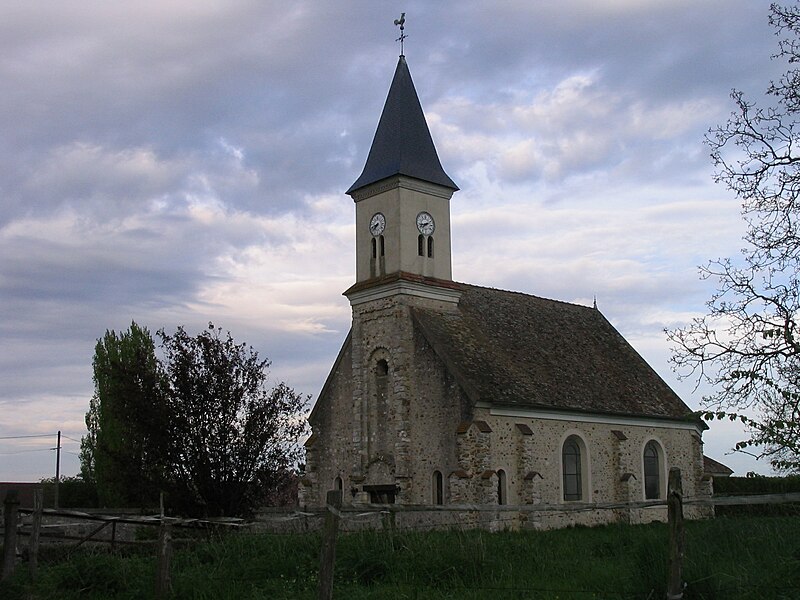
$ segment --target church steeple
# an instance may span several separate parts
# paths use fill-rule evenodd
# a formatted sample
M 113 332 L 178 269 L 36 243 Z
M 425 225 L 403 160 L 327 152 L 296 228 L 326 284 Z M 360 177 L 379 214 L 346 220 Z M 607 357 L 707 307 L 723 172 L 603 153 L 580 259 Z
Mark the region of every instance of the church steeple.
M 399 59 L 385 104 L 363 172 L 346 193 L 350 195 L 368 185 L 395 175 L 402 175 L 440 185 L 455 191 L 460 189 L 445 172 L 440 162 L 427 125 L 405 58 L 402 54 Z
M 451 256 L 449 200 L 458 188 L 442 167 L 430 134 L 405 58 L 401 54 L 363 172 L 347 192 L 356 203 L 356 279 L 358 283 L 379 282 L 387 275 L 402 277 L 408 275 L 425 278 L 429 282 L 436 280 L 451 280 Z

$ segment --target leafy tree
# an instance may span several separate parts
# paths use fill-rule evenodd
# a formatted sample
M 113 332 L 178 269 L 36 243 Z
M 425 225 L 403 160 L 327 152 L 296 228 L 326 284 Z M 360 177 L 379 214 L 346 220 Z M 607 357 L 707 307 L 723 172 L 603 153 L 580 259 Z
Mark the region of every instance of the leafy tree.
M 123 506 L 140 506 L 157 504 L 159 487 L 165 468 L 163 460 L 169 434 L 163 426 L 166 417 L 165 412 L 164 380 L 160 364 L 156 356 L 153 339 L 148 330 L 133 322 L 126 332 L 107 331 L 96 344 L 93 365 L 95 392 L 86 415 L 87 434 L 81 441 L 81 474 L 85 481 L 96 483 L 99 500 L 102 505 Z
M 86 481 L 81 476 L 68 477 L 60 477 L 59 486 L 59 508 L 94 508 L 98 507 L 98 501 L 96 485 L 92 482 Z M 43 501 L 45 507 L 53 506 L 54 500 L 55 477 L 42 478 L 40 482 L 43 486 Z
M 798 131 L 800 110 L 800 70 L 795 66 L 800 60 L 800 8 L 771 5 L 770 22 L 780 38 L 777 58 L 787 59 L 789 67 L 785 74 L 768 88 L 769 105 L 760 108 L 735 89 L 731 94 L 737 108 L 725 125 L 712 129 L 706 139 L 717 170 L 715 179 L 733 192 L 742 203 L 742 214 L 746 224 L 745 246 L 738 260 L 726 259 L 711 262 L 702 269 L 702 277 L 717 281 L 717 290 L 707 303 L 708 313 L 685 327 L 668 333 L 675 346 L 673 361 L 678 372 L 712 384 L 716 393 L 704 399 L 710 409 L 705 417 L 739 419 L 747 426 L 750 436 L 737 444 L 735 449 L 768 458 L 776 469 L 800 472 L 800 341 L 798 337 L 798 312 L 800 305 L 800 160 Z
M 301 451 L 296 442 L 307 427 L 301 412 L 307 400 L 281 382 L 270 388 L 267 381 L 268 360 L 261 360 L 251 346 L 235 343 L 230 334 L 212 325 L 193 338 L 180 326 L 173 335 L 158 331 L 163 358 L 160 362 L 152 353 L 154 363 L 117 360 L 127 368 L 111 369 L 117 355 L 107 349 L 128 348 L 111 331 L 97 345 L 95 360 L 96 393 L 86 417 L 89 433 L 83 441 L 82 460 L 85 474 L 94 473 L 102 499 L 104 490 L 113 489 L 115 502 L 156 502 L 159 490 L 167 492 L 168 506 L 181 513 L 214 516 L 247 514 L 264 501 L 271 491 L 286 484 L 287 474 L 292 472 Z M 129 466 L 123 459 L 142 466 L 137 477 L 126 476 L 122 468 L 110 475 L 109 465 Z M 153 341 L 145 329 L 142 335 L 148 339 L 152 351 Z
M 278 478 L 299 459 L 298 439 L 307 426 L 300 414 L 307 400 L 283 383 L 267 388 L 268 360 L 261 360 L 251 346 L 236 344 L 229 333 L 224 335 L 210 323 L 207 330 L 192 338 L 180 326 L 172 336 L 162 330 L 158 332 L 164 350 L 173 438 L 175 442 L 170 460 L 174 482 L 188 508 L 214 515 L 235 515 L 247 512 L 257 504 L 265 490 L 278 482 Z

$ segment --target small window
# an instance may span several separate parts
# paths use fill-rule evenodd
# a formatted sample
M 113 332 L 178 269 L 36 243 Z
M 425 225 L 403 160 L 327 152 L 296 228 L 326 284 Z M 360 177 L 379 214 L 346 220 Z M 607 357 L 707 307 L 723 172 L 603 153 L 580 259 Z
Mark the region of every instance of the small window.
M 376 364 L 376 374 L 380 376 L 384 376 L 388 375 L 388 371 L 389 369 L 387 361 L 384 359 L 379 359 Z
M 444 505 L 444 500 L 443 477 L 442 472 L 438 471 L 434 471 L 432 478 L 432 498 L 433 504 L 438 505 Z
M 372 258 L 377 258 L 377 245 L 376 238 L 373 237 L 371 241 L 372 254 Z
M 420 256 L 424 256 L 424 236 L 420 234 L 418 237 L 418 255 Z
M 344 490 L 343 489 L 343 481 L 341 477 L 337 476 L 335 479 L 334 484 L 334 489 L 340 491 Z
M 433 258 L 434 245 L 434 241 L 432 236 L 429 236 L 427 242 L 427 255 L 429 258 Z
M 380 255 L 381 257 L 385 256 L 385 239 L 383 235 L 381 235 L 380 238 Z
M 658 444 L 654 441 L 649 441 L 645 447 L 644 454 L 644 472 L 645 494 L 645 499 L 659 499 L 661 496 L 661 490 L 659 456 L 659 449 Z
M 562 451 L 562 463 L 563 475 L 564 501 L 579 501 L 583 499 L 582 488 L 582 464 L 581 449 L 576 436 L 570 436 L 564 443 Z
M 497 501 L 498 505 L 503 505 L 507 504 L 507 479 L 505 471 L 501 469 L 497 471 Z

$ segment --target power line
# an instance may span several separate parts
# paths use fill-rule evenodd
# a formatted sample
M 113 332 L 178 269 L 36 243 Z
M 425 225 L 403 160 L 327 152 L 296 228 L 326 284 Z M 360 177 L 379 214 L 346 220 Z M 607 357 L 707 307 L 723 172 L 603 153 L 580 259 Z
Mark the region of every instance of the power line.
M 28 435 L 6 436 L 0 436 L 0 440 L 13 440 L 30 439 L 34 439 L 49 438 L 57 436 L 57 433 L 50 434 L 36 434 Z M 62 433 L 62 440 L 66 439 L 79 444 L 81 443 L 81 441 L 70 437 Z
M 0 455 L 13 455 L 26 453 L 47 451 L 49 452 L 55 450 L 54 448 L 45 448 L 41 449 L 37 449 L 6 452 L 0 452 Z

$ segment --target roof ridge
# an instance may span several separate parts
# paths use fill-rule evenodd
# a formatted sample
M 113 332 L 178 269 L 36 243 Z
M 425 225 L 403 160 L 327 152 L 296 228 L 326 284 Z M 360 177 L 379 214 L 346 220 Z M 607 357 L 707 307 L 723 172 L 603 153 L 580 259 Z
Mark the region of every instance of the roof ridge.
M 600 310 L 590 306 L 542 296 L 525 292 L 513 290 L 507 290 L 503 288 L 498 288 L 490 286 L 484 286 L 459 282 L 453 282 L 466 288 L 472 288 L 496 292 L 500 292 L 532 298 L 534 298 L 558 304 L 563 304 L 579 308 L 583 308 L 600 312 Z

